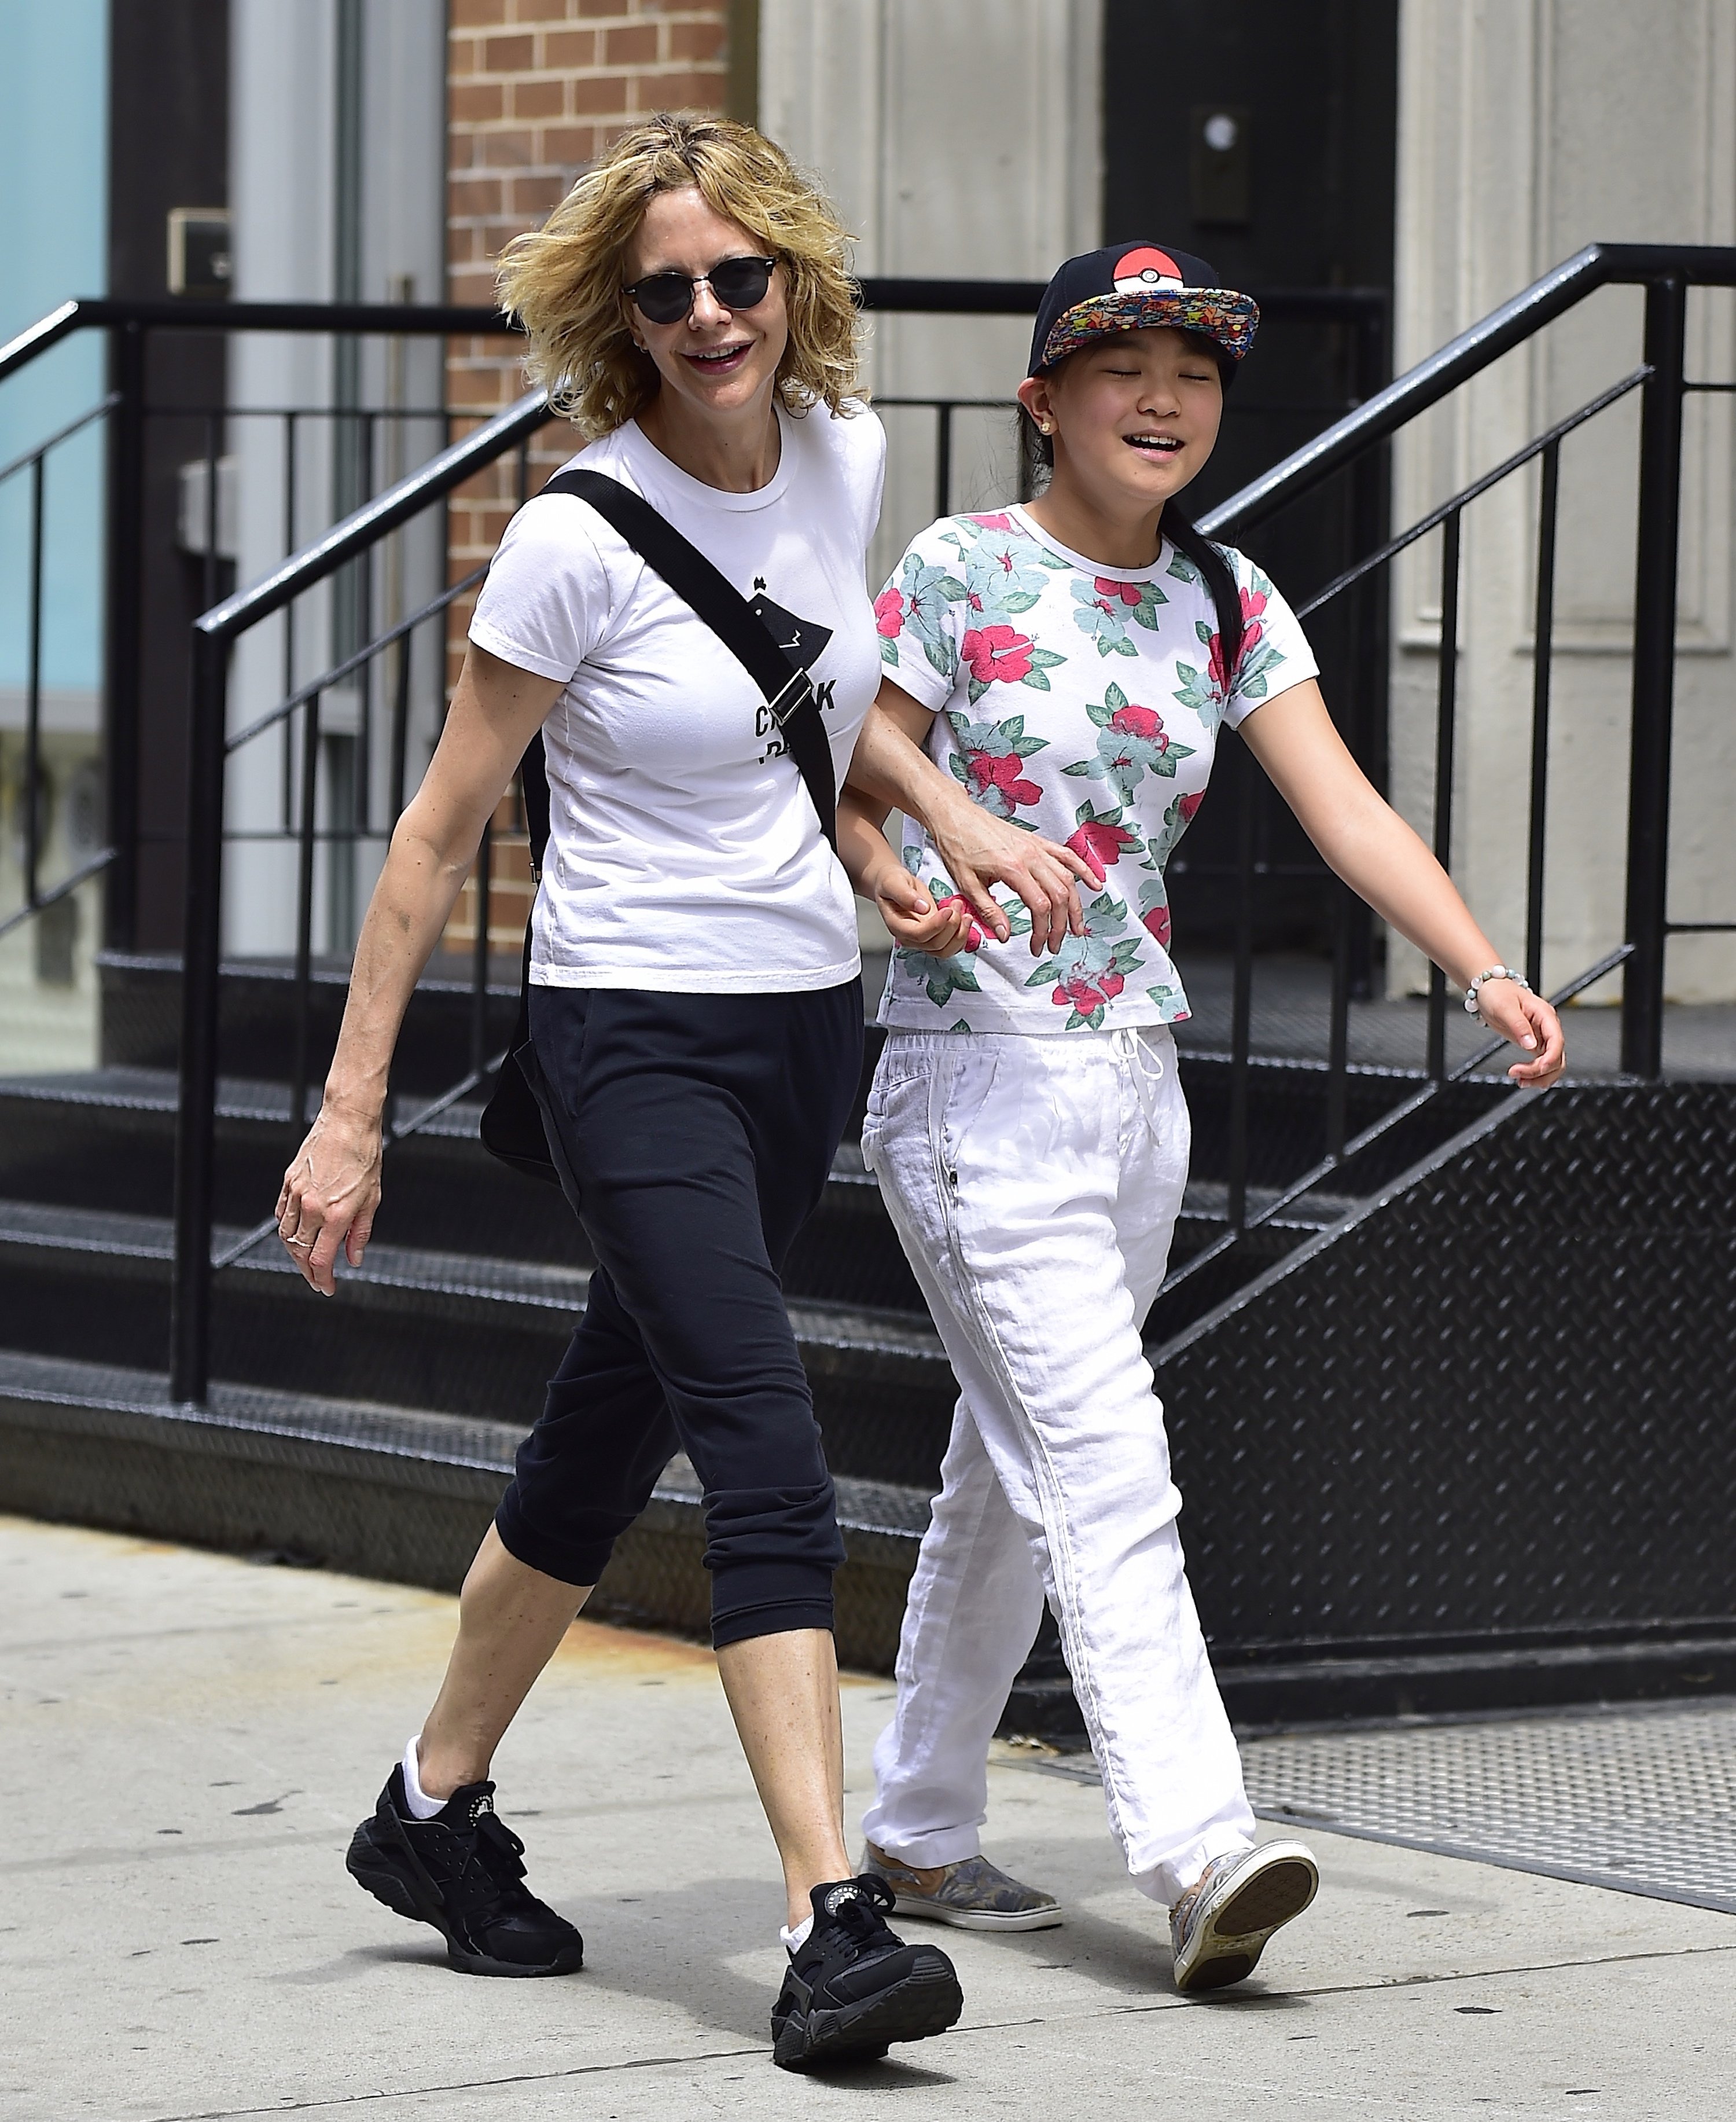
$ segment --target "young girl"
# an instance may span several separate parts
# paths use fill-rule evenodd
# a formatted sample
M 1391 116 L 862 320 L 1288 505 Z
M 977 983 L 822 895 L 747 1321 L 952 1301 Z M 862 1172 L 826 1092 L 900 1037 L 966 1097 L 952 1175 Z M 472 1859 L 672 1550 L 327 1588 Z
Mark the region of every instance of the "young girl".
M 1188 1012 L 1169 945 L 1164 867 L 1205 794 L 1220 727 L 1237 728 L 1337 873 L 1466 989 L 1482 1018 L 1527 1051 L 1509 1074 L 1528 1087 L 1552 1082 L 1564 1063 L 1556 1015 L 1504 966 L 1431 853 L 1365 780 L 1327 715 L 1304 634 L 1273 586 L 1243 554 L 1208 545 L 1174 503 L 1214 447 L 1225 384 L 1253 338 L 1258 309 L 1197 259 L 1142 242 L 1068 260 L 1048 287 L 1020 398 L 1027 437 L 1052 473 L 1031 504 L 940 521 L 915 540 L 875 606 L 887 675 L 856 754 L 846 808 L 878 825 L 892 805 L 905 820 L 899 853 L 880 841 L 856 880 L 884 909 L 897 949 L 880 1016 L 888 1030 L 862 1141 L 961 1388 L 942 1483 L 911 1590 L 898 1661 L 897 1713 L 879 1744 L 867 1858 L 907 1912 L 984 1929 L 1057 1923 L 1060 1907 L 981 1857 L 987 1743 L 1048 1598 L 1102 1777 L 1110 1823 L 1136 1886 L 1170 1908 L 1174 1979 L 1183 1992 L 1222 1986 L 1250 1973 L 1272 1932 L 1307 1907 L 1318 1883 L 1314 1857 L 1297 1841 L 1255 1843 L 1240 1768 L 1186 1581 L 1164 1423 L 1140 1331 L 1161 1281 L 1187 1176 L 1190 1131 L 1169 1026 Z

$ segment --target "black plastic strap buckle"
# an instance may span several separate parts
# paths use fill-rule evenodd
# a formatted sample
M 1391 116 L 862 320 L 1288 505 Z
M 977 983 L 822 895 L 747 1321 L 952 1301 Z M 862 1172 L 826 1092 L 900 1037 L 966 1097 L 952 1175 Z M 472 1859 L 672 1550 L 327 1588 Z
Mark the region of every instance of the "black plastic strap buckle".
M 805 670 L 797 669 L 776 696 L 767 703 L 769 713 L 780 729 L 786 727 L 790 719 L 807 702 L 814 697 L 810 676 Z

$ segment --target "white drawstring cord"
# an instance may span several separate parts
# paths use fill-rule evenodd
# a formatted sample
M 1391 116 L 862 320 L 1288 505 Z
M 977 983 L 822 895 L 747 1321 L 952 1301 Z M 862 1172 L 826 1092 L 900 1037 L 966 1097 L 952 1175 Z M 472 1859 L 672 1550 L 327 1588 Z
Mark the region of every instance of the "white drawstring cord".
M 1114 1032 L 1118 1059 L 1133 1064 L 1136 1094 L 1148 1124 L 1155 1129 L 1160 1119 L 1155 1105 L 1156 1089 L 1164 1077 L 1166 1063 L 1162 1052 L 1155 1052 L 1136 1028 L 1118 1026 Z
M 1118 1054 L 1122 1058 L 1135 1060 L 1145 1080 L 1154 1082 L 1161 1082 L 1166 1066 L 1161 1053 L 1155 1053 L 1137 1028 L 1118 1027 L 1113 1034 Z

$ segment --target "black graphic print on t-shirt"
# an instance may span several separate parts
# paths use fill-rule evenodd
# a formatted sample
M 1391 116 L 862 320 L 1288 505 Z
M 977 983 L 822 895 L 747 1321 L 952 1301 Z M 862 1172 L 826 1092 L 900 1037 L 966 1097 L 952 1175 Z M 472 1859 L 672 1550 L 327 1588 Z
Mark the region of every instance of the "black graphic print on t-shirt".
M 764 595 L 764 577 L 756 577 L 749 608 L 770 632 L 793 666 L 810 673 L 832 638 L 832 629 L 796 616 Z M 760 756 L 762 762 L 785 754 L 786 748 L 768 707 L 762 703 L 758 713 L 756 734 L 770 739 Z M 816 682 L 814 688 L 816 703 L 823 713 L 833 705 L 833 680 Z

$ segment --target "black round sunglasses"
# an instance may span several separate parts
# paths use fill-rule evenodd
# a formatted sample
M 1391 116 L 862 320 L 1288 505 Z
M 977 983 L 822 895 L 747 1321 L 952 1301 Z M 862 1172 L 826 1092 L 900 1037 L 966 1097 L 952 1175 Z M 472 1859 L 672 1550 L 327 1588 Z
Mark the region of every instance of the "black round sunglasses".
M 752 309 L 765 298 L 777 259 L 770 257 L 742 256 L 721 259 L 707 273 L 692 277 L 672 269 L 654 273 L 623 290 L 649 320 L 660 324 L 673 324 L 689 315 L 700 285 L 707 285 L 721 307 L 731 311 Z

